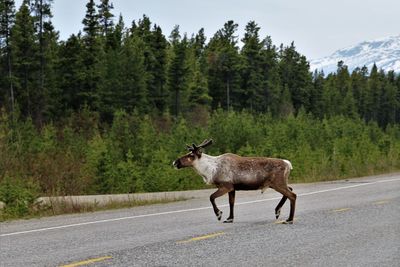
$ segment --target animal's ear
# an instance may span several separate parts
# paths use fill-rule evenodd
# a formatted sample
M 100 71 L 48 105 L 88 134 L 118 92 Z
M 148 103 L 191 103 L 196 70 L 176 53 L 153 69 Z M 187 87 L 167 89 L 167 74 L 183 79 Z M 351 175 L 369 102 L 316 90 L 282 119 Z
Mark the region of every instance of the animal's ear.
M 202 149 L 201 148 L 197 148 L 197 149 L 193 151 L 196 155 L 199 159 L 200 158 L 202 154 Z

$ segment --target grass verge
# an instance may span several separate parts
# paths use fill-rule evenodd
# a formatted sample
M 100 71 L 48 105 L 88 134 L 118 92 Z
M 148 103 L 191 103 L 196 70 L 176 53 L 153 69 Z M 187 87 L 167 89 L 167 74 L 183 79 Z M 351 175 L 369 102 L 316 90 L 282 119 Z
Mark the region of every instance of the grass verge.
M 23 215 L 17 214 L 7 209 L 7 206 L 0 210 L 0 222 L 15 220 L 20 219 L 27 219 L 44 217 L 68 214 L 82 213 L 99 211 L 117 209 L 129 208 L 148 205 L 169 203 L 174 202 L 187 200 L 189 198 L 180 197 L 175 198 L 170 198 L 150 200 L 136 200 L 134 199 L 122 201 L 118 201 L 112 200 L 104 204 L 100 205 L 96 202 L 92 203 L 87 202 L 79 203 L 75 201 L 57 200 L 50 201 L 49 204 L 36 203 L 30 207 L 28 212 Z

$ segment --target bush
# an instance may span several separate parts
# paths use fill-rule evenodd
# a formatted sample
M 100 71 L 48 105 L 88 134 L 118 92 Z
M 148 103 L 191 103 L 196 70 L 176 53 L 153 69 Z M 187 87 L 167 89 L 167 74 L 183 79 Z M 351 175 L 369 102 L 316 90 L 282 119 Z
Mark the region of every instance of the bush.
M 5 206 L 3 212 L 6 216 L 15 217 L 20 217 L 25 216 L 31 213 L 33 207 L 38 196 L 38 187 L 35 183 L 31 182 L 24 183 L 24 181 L 12 179 L 7 177 L 1 181 L 0 186 L 0 201 L 4 202 Z
M 8 117 L 3 114 L 0 118 L 0 178 L 2 201 L 7 203 L 7 213 L 24 214 L 28 212 L 36 194 L 45 195 L 97 194 L 166 191 L 206 188 L 202 178 L 190 169 L 175 171 L 171 165 L 172 161 L 185 153 L 185 145 L 200 142 L 207 138 L 214 138 L 214 144 L 205 151 L 212 155 L 230 152 L 246 156 L 259 156 L 285 158 L 291 161 L 294 168 L 291 175 L 291 181 L 308 182 L 366 175 L 396 170 L 400 169 L 400 125 L 389 125 L 385 131 L 375 123 L 366 123 L 359 119 L 352 119 L 340 116 L 321 119 L 316 119 L 301 111 L 297 116 L 290 115 L 285 118 L 275 118 L 268 114 L 252 114 L 246 111 L 238 112 L 229 112 L 217 110 L 209 116 L 203 116 L 201 123 L 191 122 L 182 117 L 174 120 L 167 114 L 154 118 L 147 115 L 141 116 L 136 112 L 130 114 L 124 111 L 116 111 L 112 125 L 98 123 L 96 115 L 86 111 L 76 114 L 64 125 L 56 126 L 50 123 L 39 130 L 35 128 L 30 120 L 10 122 Z M 37 181 L 25 184 L 21 181 Z M 190 120 L 196 118 L 191 115 Z

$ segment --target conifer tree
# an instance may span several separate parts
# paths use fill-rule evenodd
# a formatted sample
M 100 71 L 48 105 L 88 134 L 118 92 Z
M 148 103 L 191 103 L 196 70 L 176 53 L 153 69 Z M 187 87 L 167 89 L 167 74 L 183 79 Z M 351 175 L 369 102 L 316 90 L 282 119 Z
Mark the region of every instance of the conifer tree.
M 122 48 L 121 71 L 122 75 L 121 79 L 122 83 L 120 88 L 116 91 L 122 104 L 122 108 L 130 112 L 131 112 L 135 109 L 143 113 L 149 113 L 148 93 L 146 89 L 146 83 L 145 58 L 143 54 L 145 43 L 140 38 L 133 36 L 125 40 L 125 44 Z
M 145 44 L 143 52 L 145 59 L 144 63 L 146 71 L 146 84 L 148 93 L 149 103 L 152 109 L 156 108 L 159 112 L 163 112 L 166 106 L 168 95 L 165 88 L 166 78 L 167 41 L 162 32 L 161 27 L 155 25 L 151 28 L 152 23 L 146 15 L 143 15 L 143 18 L 139 20 L 137 26 L 134 21 L 131 30 L 133 36 L 139 37 Z
M 197 110 L 201 106 L 207 109 L 211 101 L 211 99 L 208 93 L 208 88 L 207 79 L 204 68 L 205 67 L 200 64 L 205 63 L 204 54 L 204 42 L 202 46 L 202 37 L 198 36 L 196 38 L 192 37 L 187 51 L 187 63 L 189 74 L 188 72 L 189 100 L 189 104 L 190 110 Z
M 14 74 L 16 83 L 15 86 L 16 92 L 15 97 L 18 104 L 23 115 L 33 117 L 35 116 L 37 106 L 42 96 L 37 90 L 38 86 L 38 70 L 40 66 L 37 61 L 38 46 L 37 45 L 37 39 L 35 35 L 34 18 L 30 15 L 29 0 L 24 0 L 16 15 L 15 25 L 12 29 L 10 42 L 12 54 Z
M 14 113 L 14 87 L 12 77 L 11 49 L 10 41 L 11 35 L 11 29 L 15 21 L 15 4 L 14 0 L 0 0 L 0 72 L 1 76 L 0 81 L 0 108 L 8 97 L 10 100 L 10 108 L 12 113 Z M 9 88 L 9 94 L 6 93 L 6 88 Z
M 293 41 L 290 46 L 286 47 L 281 46 L 280 51 L 280 62 L 279 62 L 281 78 L 283 85 L 287 84 L 291 95 L 294 109 L 295 109 L 296 114 L 303 105 L 307 112 L 311 109 L 310 102 L 310 97 L 309 93 L 312 86 L 312 77 L 309 71 L 309 64 L 304 56 L 300 55 L 296 50 Z
M 55 79 L 53 71 L 53 61 L 54 63 L 57 47 L 58 35 L 55 31 L 50 19 L 52 18 L 51 7 L 53 0 L 35 0 L 31 7 L 33 12 L 35 23 L 35 28 L 37 35 L 39 49 L 38 54 L 40 67 L 39 72 L 39 86 L 38 90 L 40 95 L 37 111 L 37 120 L 42 121 L 52 113 L 51 109 L 54 109 L 57 104 L 56 99 L 59 93 L 55 92 L 56 88 L 54 79 Z
M 97 6 L 98 10 L 98 14 L 100 27 L 100 31 L 103 35 L 107 35 L 111 33 L 112 32 L 114 23 L 112 19 L 115 16 L 110 11 L 114 8 L 112 2 L 111 4 L 109 0 L 101 0 L 101 3 Z
M 382 85 L 380 98 L 379 103 L 378 118 L 378 122 L 380 126 L 385 128 L 389 124 L 394 124 L 396 119 L 396 111 L 399 105 L 398 99 L 398 92 L 396 87 L 394 83 L 393 84 L 394 78 L 394 74 L 391 70 L 387 75 L 386 79 L 383 80 Z M 384 75 L 384 73 L 381 74 Z
M 244 96 L 245 100 L 243 104 L 250 110 L 261 111 L 267 110 L 266 93 L 264 89 L 261 50 L 263 49 L 264 45 L 263 41 L 260 41 L 258 33 L 261 28 L 253 21 L 251 21 L 246 25 L 244 38 L 242 39 L 243 45 L 241 52 L 241 56 L 243 57 L 244 65 L 242 69 L 242 88 L 244 91 Z
M 179 31 L 179 27 L 177 24 L 172 31 L 170 37 L 170 42 L 171 46 L 170 53 L 170 60 L 167 72 L 167 82 L 168 88 L 171 94 L 171 109 L 176 117 L 181 113 L 187 103 L 188 97 L 187 77 L 188 69 L 186 63 L 187 51 L 187 47 L 188 43 L 186 35 L 182 38 Z
M 80 93 L 81 98 L 80 105 L 86 104 L 93 109 L 97 109 L 100 103 L 99 94 L 99 89 L 101 82 L 101 70 L 102 64 L 99 62 L 102 57 L 102 49 L 99 37 L 99 28 L 98 17 L 94 0 L 89 0 L 86 6 L 87 9 L 85 17 L 82 22 L 84 26 L 83 30 L 84 34 L 82 39 L 84 47 L 83 62 L 86 68 L 83 89 Z
M 365 99 L 366 89 L 368 85 L 368 68 L 365 66 L 361 68 L 356 68 L 352 73 L 350 78 L 351 86 L 351 87 L 356 104 L 358 113 L 361 118 L 365 117 L 364 103 Z
M 324 81 L 324 71 L 318 72 L 316 69 L 313 75 L 313 84 L 312 89 L 310 93 L 310 112 L 313 114 L 318 118 L 323 118 L 323 101 L 322 97 L 325 79 Z
M 152 54 L 154 61 L 146 66 L 146 68 L 151 75 L 152 79 L 147 82 L 147 89 L 149 92 L 149 100 L 152 104 L 152 107 L 157 109 L 160 112 L 164 112 L 167 106 L 168 93 L 166 89 L 166 77 L 167 55 L 167 41 L 162 31 L 160 26 L 154 25 L 153 29 L 151 32 L 151 43 L 149 44 Z
M 112 2 L 111 4 L 109 0 L 101 0 L 99 5 L 97 6 L 98 10 L 98 14 L 99 30 L 101 35 L 102 35 L 105 48 L 105 50 L 107 50 L 111 47 L 112 47 L 113 38 L 112 34 L 114 29 L 114 23 L 113 19 L 114 15 L 111 12 L 113 8 L 114 8 Z
M 240 106 L 243 94 L 240 89 L 240 74 L 239 72 L 241 63 L 238 50 L 236 33 L 238 26 L 234 21 L 227 21 L 222 29 L 218 30 L 216 34 L 212 37 L 207 47 L 208 69 L 208 77 L 209 93 L 212 98 L 212 108 L 215 109 L 219 106 L 229 109 L 233 106 L 239 108 Z
M 65 42 L 61 42 L 59 49 L 59 61 L 57 65 L 57 76 L 59 77 L 58 81 L 60 89 L 61 99 L 61 112 L 72 111 L 77 111 L 83 103 L 80 98 L 80 94 L 84 89 L 85 75 L 86 69 L 84 63 L 84 48 L 82 38 L 80 32 L 76 35 L 71 35 Z
M 264 46 L 261 50 L 261 64 L 263 84 L 264 104 L 266 108 L 264 111 L 270 110 L 274 116 L 282 115 L 279 112 L 279 100 L 282 93 L 282 83 L 280 78 L 278 60 L 278 56 L 275 44 L 273 45 L 271 37 L 267 36 L 263 41 Z M 289 100 L 290 98 L 290 92 L 289 94 Z
M 368 85 L 366 89 L 364 101 L 365 119 L 367 121 L 373 120 L 376 121 L 378 120 L 378 111 L 380 106 L 381 86 L 382 88 L 380 77 L 377 66 L 374 64 L 371 70 L 371 72 L 368 81 Z

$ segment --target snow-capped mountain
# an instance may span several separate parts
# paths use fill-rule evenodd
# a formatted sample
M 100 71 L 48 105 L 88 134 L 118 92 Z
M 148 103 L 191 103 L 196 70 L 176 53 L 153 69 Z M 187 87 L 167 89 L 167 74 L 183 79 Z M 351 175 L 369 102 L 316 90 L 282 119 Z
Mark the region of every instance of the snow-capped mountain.
M 313 71 L 316 69 L 323 70 L 325 74 L 337 71 L 337 63 L 341 60 L 347 65 L 350 72 L 357 67 L 367 66 L 370 70 L 374 63 L 377 65 L 378 69 L 383 69 L 386 71 L 394 70 L 396 73 L 400 73 L 400 35 L 396 36 L 362 42 L 356 45 L 341 49 L 335 52 L 330 56 L 310 61 L 311 70 Z

